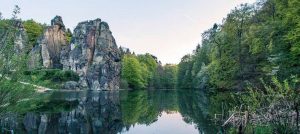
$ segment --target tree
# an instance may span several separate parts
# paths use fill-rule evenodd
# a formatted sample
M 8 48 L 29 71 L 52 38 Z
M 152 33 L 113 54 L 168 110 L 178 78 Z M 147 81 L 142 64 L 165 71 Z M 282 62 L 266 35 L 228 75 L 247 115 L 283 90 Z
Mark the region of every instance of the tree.
M 165 64 L 167 65 L 163 66 L 163 74 L 161 76 L 162 82 L 161 84 L 163 88 L 170 89 L 174 89 L 176 88 L 177 78 L 177 65 L 169 64 Z
M 38 38 L 42 35 L 44 28 L 44 26 L 42 24 L 38 23 L 31 19 L 31 20 L 24 21 L 23 24 L 25 29 L 28 36 L 29 46 L 29 50 L 34 47 L 37 43 Z
M 191 89 L 192 87 L 192 72 L 191 72 L 192 70 L 193 60 L 191 56 L 192 55 L 185 55 L 181 60 L 181 61 L 178 66 L 177 88 L 184 89 Z
M 146 80 L 148 84 L 147 85 L 151 87 L 153 87 L 154 81 L 154 76 L 156 72 L 156 70 L 158 66 L 158 64 L 155 58 L 153 57 L 156 57 L 148 53 L 147 53 L 143 55 L 138 55 L 137 57 L 139 61 L 140 64 L 142 64 L 144 70 L 142 71 L 144 72 L 143 75 L 144 79 Z
M 17 5 L 16 4 L 13 10 L 12 19 L 16 20 L 17 19 L 17 15 L 20 14 L 20 7 Z
M 133 55 L 125 55 L 122 60 L 122 68 L 121 75 L 122 79 L 125 79 L 128 83 L 130 88 L 138 89 L 145 88 L 147 85 L 145 80 L 143 76 L 143 67 L 139 62 L 137 58 Z

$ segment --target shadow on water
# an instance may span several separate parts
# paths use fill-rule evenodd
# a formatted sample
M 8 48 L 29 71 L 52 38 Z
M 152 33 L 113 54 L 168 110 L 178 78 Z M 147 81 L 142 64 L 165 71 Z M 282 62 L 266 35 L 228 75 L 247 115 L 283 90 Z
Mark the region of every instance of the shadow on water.
M 79 133 L 85 134 L 90 133 L 102 133 L 106 134 L 129 133 L 133 134 L 142 132 L 145 133 L 182 133 L 186 132 L 193 133 L 218 133 L 218 128 L 212 119 L 213 115 L 211 112 L 218 111 L 219 103 L 214 108 L 211 104 L 212 99 L 206 96 L 203 92 L 191 90 L 141 90 L 133 91 L 123 90 L 121 91 L 58 91 L 52 93 L 49 100 L 42 106 L 36 109 L 20 114 L 10 113 L 0 119 L 0 123 L 1 133 L 10 133 L 13 131 L 16 133 L 28 133 L 32 134 L 39 133 L 43 134 L 66 133 L 70 133 L 74 134 Z

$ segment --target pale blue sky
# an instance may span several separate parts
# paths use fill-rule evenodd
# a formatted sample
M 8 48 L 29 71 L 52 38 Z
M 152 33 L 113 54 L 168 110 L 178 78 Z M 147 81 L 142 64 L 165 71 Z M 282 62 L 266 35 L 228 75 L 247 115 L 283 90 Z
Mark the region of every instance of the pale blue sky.
M 144 53 L 148 52 L 155 55 L 164 63 L 178 63 L 183 55 L 190 53 L 195 49 L 197 43 L 201 41 L 201 33 L 212 26 L 215 22 L 220 23 L 225 16 L 236 6 L 242 3 L 252 3 L 256 0 L 0 0 L 0 10 L 4 17 L 10 17 L 14 6 L 17 4 L 21 9 L 21 13 L 19 16 L 23 19 L 33 19 L 40 22 L 49 24 L 51 19 L 56 15 L 62 16 L 66 27 L 74 29 L 78 22 L 99 18 L 109 23 L 112 32 L 117 42 L 117 44 L 129 48 L 137 53 Z

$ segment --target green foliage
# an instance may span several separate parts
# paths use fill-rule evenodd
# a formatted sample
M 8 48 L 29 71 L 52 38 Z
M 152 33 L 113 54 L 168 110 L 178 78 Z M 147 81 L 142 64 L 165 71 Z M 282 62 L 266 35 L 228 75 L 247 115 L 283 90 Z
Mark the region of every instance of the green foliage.
M 38 85 L 43 86 L 50 88 L 56 89 L 60 89 L 63 83 L 69 81 L 77 81 L 79 80 L 79 76 L 74 72 L 69 70 L 63 71 L 65 70 L 53 69 L 40 69 L 42 70 L 25 71 L 24 74 L 25 75 L 23 79 L 28 82 L 33 83 Z
M 121 103 L 121 108 L 123 112 L 123 119 L 125 122 L 125 124 L 134 124 L 138 122 L 145 122 L 145 120 L 140 120 L 144 117 L 150 116 L 153 117 L 150 115 L 146 115 L 150 113 L 147 111 L 151 108 L 149 108 L 149 104 L 147 101 L 147 93 L 144 91 L 133 91 L 135 92 L 131 92 L 128 97 L 131 99 L 128 99 L 124 102 Z M 154 121 L 157 116 L 156 114 L 154 117 Z M 153 121 L 148 121 L 151 122 Z
M 178 111 L 179 107 L 178 109 L 177 93 L 175 90 L 171 91 L 157 90 L 148 91 L 144 90 L 140 90 L 128 91 L 124 90 L 120 92 L 121 99 L 120 97 L 121 104 L 122 118 L 123 122 L 127 126 L 138 124 L 143 124 L 150 125 L 150 124 L 155 122 L 164 110 L 165 113 L 166 112 L 173 112 Z
M 180 64 L 178 65 L 177 84 L 177 88 L 182 89 L 188 89 L 192 88 L 192 74 L 191 70 L 192 72 L 192 67 L 193 63 L 192 59 L 190 55 L 185 55 L 187 56 L 184 56 L 181 60 Z
M 299 114 L 299 110 L 300 98 L 298 91 L 299 85 L 299 78 L 293 77 L 289 79 L 282 82 L 277 79 L 276 77 L 272 77 L 271 83 L 267 83 L 262 80 L 260 81 L 265 85 L 261 88 L 251 85 L 248 92 L 244 93 L 239 96 L 237 96 L 239 101 L 248 108 L 246 109 L 253 115 L 264 117 L 266 117 L 271 114 L 272 118 L 262 118 L 259 120 L 265 121 L 264 124 L 259 125 L 268 125 L 271 130 L 277 133 L 284 133 L 295 132 L 297 131 L 297 127 L 296 123 L 295 123 L 290 120 L 296 120 L 297 117 L 291 115 L 295 114 Z
M 179 66 L 178 77 L 178 88 L 200 88 L 199 86 L 203 77 L 198 77 L 203 64 L 205 64 L 206 76 L 208 80 L 208 85 L 224 90 L 229 89 L 241 89 L 245 88 L 248 82 L 256 84 L 260 84 L 260 78 L 267 78 L 271 76 L 276 76 L 279 80 L 283 80 L 294 74 L 300 74 L 300 49 L 299 45 L 300 39 L 299 27 L 300 17 L 299 11 L 300 2 L 296 0 L 288 0 L 284 1 L 274 0 L 267 0 L 263 1 L 259 1 L 253 5 L 245 4 L 238 6 L 228 14 L 221 25 L 216 24 L 210 29 L 206 31 L 202 34 L 202 44 L 197 46 L 197 48 L 192 55 L 191 54 L 186 62 L 187 56 L 184 56 Z
M 66 32 L 66 35 L 67 43 L 70 44 L 72 36 L 72 33 L 70 29 L 68 28 Z M 77 47 L 77 45 L 74 46 Z
M 37 43 L 38 38 L 42 35 L 44 28 L 44 26 L 42 24 L 38 23 L 31 19 L 31 20 L 24 21 L 23 24 L 25 29 L 28 36 L 28 40 L 30 48 L 29 50 L 34 47 Z
M 243 102 L 249 106 L 250 110 L 254 111 L 260 108 L 265 107 L 284 100 L 284 101 L 293 102 L 299 101 L 299 97 L 296 89 L 294 88 L 298 87 L 295 85 L 299 85 L 299 82 L 296 82 L 290 81 L 294 84 L 289 84 L 288 80 L 283 81 L 285 82 L 280 82 L 276 77 L 272 77 L 272 81 L 268 84 L 266 83 L 262 80 L 260 81 L 264 84 L 263 88 L 259 88 L 254 86 L 249 86 L 249 92 L 247 92 L 247 94 L 242 95 Z
M 140 55 L 128 54 L 124 54 L 122 60 L 122 67 L 121 84 L 120 82 L 121 88 L 126 88 L 127 86 L 134 89 L 153 88 L 159 89 L 166 88 L 171 89 L 175 88 L 176 83 L 177 67 L 176 65 L 172 65 L 168 64 L 164 66 L 163 66 L 158 62 L 156 57 L 152 55 L 147 53 L 148 54 Z
M 160 75 L 161 83 L 162 88 L 170 89 L 174 89 L 176 88 L 177 78 L 177 74 L 178 68 L 177 70 L 177 65 L 167 64 L 164 66 L 163 67 L 163 73 L 164 74 Z
M 125 55 L 122 60 L 122 71 L 121 75 L 122 79 L 126 80 L 128 83 L 130 88 L 138 89 L 145 88 L 147 85 L 145 77 L 142 76 L 146 76 L 145 75 L 143 75 L 149 73 L 147 72 L 142 72 L 144 71 L 148 71 L 143 68 L 143 67 L 139 62 L 136 56 L 134 55 Z
M 44 100 L 46 100 L 45 96 L 35 92 L 34 87 L 10 80 L 3 80 L 1 81 L 0 82 L 0 118 L 4 115 L 9 112 L 14 112 L 23 113 L 27 111 L 32 109 L 37 108 L 37 103 L 41 101 L 41 97 Z
M 145 78 L 149 83 L 152 82 L 154 74 L 155 74 L 156 69 L 158 65 L 156 60 L 155 60 L 153 56 L 147 53 L 148 54 L 142 55 L 138 55 L 137 57 L 140 64 L 142 65 L 142 69 L 145 69 L 141 71 L 145 72 L 144 73 L 143 75 Z

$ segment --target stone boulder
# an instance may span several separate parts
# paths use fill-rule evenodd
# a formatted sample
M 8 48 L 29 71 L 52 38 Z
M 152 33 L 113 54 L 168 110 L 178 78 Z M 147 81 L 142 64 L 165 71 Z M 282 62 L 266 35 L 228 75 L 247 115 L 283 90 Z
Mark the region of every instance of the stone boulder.
M 61 63 L 63 64 L 63 68 L 67 70 L 71 69 L 79 74 L 80 79 L 79 84 L 92 90 L 110 90 L 119 88 L 119 81 L 121 64 L 120 59 L 120 52 L 117 46 L 114 38 L 111 32 L 107 23 L 100 20 L 99 18 L 95 20 L 82 22 L 78 24 L 74 31 L 71 43 L 71 45 L 63 50 L 61 56 Z
M 75 81 L 69 81 L 65 83 L 63 87 L 65 88 L 63 89 L 70 90 L 75 90 L 79 89 L 80 85 Z

